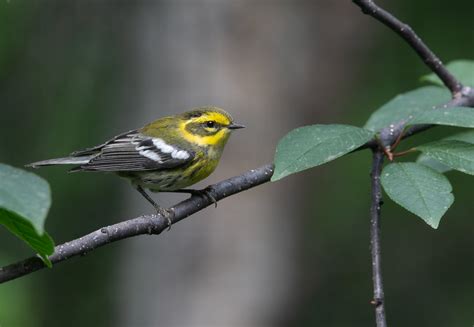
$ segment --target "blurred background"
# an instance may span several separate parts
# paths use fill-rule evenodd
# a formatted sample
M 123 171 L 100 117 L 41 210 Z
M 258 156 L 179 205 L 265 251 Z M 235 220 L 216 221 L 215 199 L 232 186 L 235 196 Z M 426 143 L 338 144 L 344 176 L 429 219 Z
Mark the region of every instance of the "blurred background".
M 418 78 L 429 71 L 396 34 L 361 12 L 351 1 L 207 0 L 169 1 L 66 1 L 56 0 L 32 1 L 0 0 L 0 162 L 20 167 L 29 162 L 64 155 L 76 150 L 98 144 L 110 137 L 165 115 L 178 113 L 199 105 L 216 105 L 224 108 L 248 128 L 233 134 L 217 171 L 199 185 L 204 186 L 272 161 L 278 139 L 297 126 L 316 123 L 337 123 L 363 125 L 372 111 L 397 94 L 420 86 Z M 227 199 L 178 224 L 160 236 L 142 236 L 112 244 L 91 253 L 0 286 L 0 326 L 168 326 L 173 327 L 374 326 L 369 238 L 369 185 L 370 155 L 366 150 L 273 184 L 267 184 Z M 388 322 L 394 326 L 472 326 L 474 322 L 474 261 L 472 177 L 450 171 L 456 201 L 441 222 L 439 230 L 433 230 L 412 214 L 387 201 L 383 208 L 383 264 Z M 52 184 L 53 202 L 46 228 L 58 244 L 109 225 L 153 210 L 125 181 L 106 174 L 66 174 L 64 166 L 37 171 Z M 474 59 L 474 3 L 470 0 L 444 2 L 399 0 L 379 2 L 412 26 L 445 62 L 459 58 Z M 1 266 L 31 255 L 31 251 L 6 231 L 0 228 L 0 262 Z M 407 141 L 412 144 L 453 133 L 455 129 L 437 128 Z M 172 205 L 185 195 L 156 195 L 161 204 Z

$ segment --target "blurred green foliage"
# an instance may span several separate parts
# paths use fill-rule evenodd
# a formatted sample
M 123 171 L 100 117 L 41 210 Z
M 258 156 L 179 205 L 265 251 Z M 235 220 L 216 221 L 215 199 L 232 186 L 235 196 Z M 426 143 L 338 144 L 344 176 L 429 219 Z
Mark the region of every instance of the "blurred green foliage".
M 80 2 L 68 3 L 59 1 L 37 2 L 1 2 L 0 7 L 0 95 L 2 101 L 2 135 L 0 142 L 0 161 L 19 166 L 38 159 L 63 155 L 77 148 L 89 146 L 113 133 L 109 125 L 123 108 L 114 105 L 122 91 L 120 81 L 126 69 L 121 64 L 127 49 L 116 51 L 123 43 L 120 29 L 114 30 L 110 26 L 121 26 L 112 22 L 120 19 L 119 8 L 111 3 L 94 6 L 92 10 L 80 9 Z M 110 286 L 107 266 L 114 262 L 117 252 L 106 253 L 98 251 L 97 255 L 83 259 L 79 269 L 73 265 L 58 266 L 51 270 L 42 271 L 27 278 L 14 281 L 0 288 L 0 326 L 58 326 L 67 323 L 82 325 L 90 323 L 90 317 L 94 317 L 94 323 L 103 326 L 112 323 L 112 298 L 108 291 Z M 93 179 L 83 180 L 79 175 L 68 175 L 60 169 L 41 171 L 41 176 L 52 182 L 53 202 L 46 228 L 59 244 L 117 220 L 118 201 L 110 200 L 117 197 L 117 187 L 113 180 L 98 175 Z M 3 232 L 0 241 L 0 264 L 4 265 L 23 257 L 30 256 L 31 252 L 16 239 Z M 88 205 L 82 210 L 71 209 L 84 203 Z M 110 12 L 118 14 L 109 16 Z M 101 314 L 97 314 L 99 306 Z

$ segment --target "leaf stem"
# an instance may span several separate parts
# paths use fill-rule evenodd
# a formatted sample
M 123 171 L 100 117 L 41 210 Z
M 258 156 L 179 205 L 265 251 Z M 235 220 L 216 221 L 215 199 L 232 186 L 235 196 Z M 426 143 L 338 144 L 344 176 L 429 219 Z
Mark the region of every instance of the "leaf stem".
M 415 148 L 411 148 L 407 150 L 394 153 L 392 153 L 392 159 L 390 161 L 394 160 L 393 159 L 393 158 L 398 157 L 404 156 L 404 155 L 412 153 L 417 151 L 417 149 Z

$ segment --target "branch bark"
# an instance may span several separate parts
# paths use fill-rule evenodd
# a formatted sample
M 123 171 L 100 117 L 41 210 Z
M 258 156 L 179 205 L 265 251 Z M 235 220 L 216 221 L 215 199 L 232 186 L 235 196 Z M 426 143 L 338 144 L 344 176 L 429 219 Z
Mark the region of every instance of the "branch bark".
M 376 326 L 379 327 L 386 327 L 385 307 L 384 298 L 384 293 L 382 276 L 381 259 L 380 228 L 380 219 L 382 200 L 382 194 L 380 178 L 383 164 L 384 154 L 381 149 L 375 149 L 373 152 L 373 156 L 371 176 L 371 206 L 370 213 L 371 217 L 370 222 L 370 228 L 372 268 L 373 289 L 374 293 L 373 300 L 370 302 L 375 306 Z
M 80 238 L 62 244 L 55 247 L 55 251 L 49 258 L 54 265 L 76 256 L 81 256 L 102 246 L 127 238 L 139 235 L 148 234 L 159 234 L 164 230 L 168 228 L 167 220 L 160 216 L 156 215 L 145 215 L 102 228 Z M 217 200 L 219 200 L 262 184 L 268 182 L 273 174 L 273 165 L 268 164 L 259 168 L 250 170 L 243 174 L 220 182 L 211 186 L 209 190 L 210 194 Z M 43 262 L 39 257 L 31 257 L 19 262 L 0 268 L 0 284 L 31 273 L 46 267 Z M 172 225 L 201 210 L 214 203 L 209 197 L 203 196 L 193 196 L 170 208 L 175 213 L 171 219 Z
M 388 27 L 403 38 L 408 43 L 424 62 L 441 80 L 444 84 L 452 93 L 454 98 L 460 97 L 463 86 L 445 67 L 440 60 L 420 38 L 413 30 L 410 26 L 399 20 L 391 14 L 377 5 L 371 0 L 353 0 L 354 3 L 359 6 L 364 14 L 367 14 L 373 17 Z

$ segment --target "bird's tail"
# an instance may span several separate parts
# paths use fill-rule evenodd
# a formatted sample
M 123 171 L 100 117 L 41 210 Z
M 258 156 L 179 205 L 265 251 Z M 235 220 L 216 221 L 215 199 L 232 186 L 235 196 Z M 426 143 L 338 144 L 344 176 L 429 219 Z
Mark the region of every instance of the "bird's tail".
M 79 165 L 88 163 L 94 156 L 95 155 L 90 155 L 92 156 L 70 157 L 58 158 L 41 161 L 35 162 L 25 165 L 25 167 L 38 168 L 42 166 L 57 165 Z

